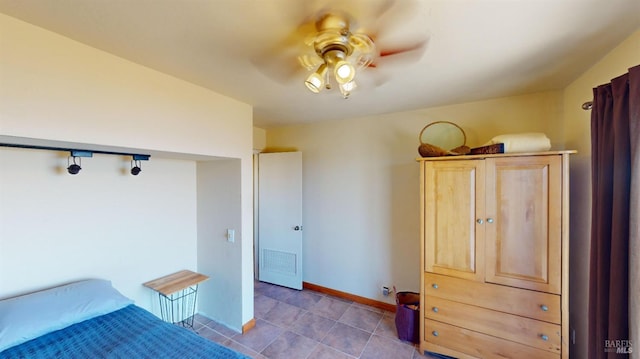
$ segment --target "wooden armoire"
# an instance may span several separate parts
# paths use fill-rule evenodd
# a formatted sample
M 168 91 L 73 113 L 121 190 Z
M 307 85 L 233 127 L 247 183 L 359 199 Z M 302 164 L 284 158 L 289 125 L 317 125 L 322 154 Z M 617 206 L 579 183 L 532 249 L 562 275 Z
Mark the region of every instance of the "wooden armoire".
M 568 287 L 568 264 L 569 157 L 574 151 L 545 152 L 420 158 L 421 178 L 421 316 L 420 320 L 421 350 L 462 358 L 567 359 L 569 344 Z

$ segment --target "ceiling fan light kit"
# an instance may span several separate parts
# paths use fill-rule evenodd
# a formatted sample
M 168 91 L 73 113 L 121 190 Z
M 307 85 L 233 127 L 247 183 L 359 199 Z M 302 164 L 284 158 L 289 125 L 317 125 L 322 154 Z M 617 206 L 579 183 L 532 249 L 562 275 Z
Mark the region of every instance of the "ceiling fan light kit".
M 329 13 L 321 17 L 316 23 L 317 32 L 312 44 L 317 57 L 316 61 L 309 61 L 309 58 L 304 56 L 299 59 L 302 65 L 309 70 L 315 70 L 305 79 L 305 84 L 312 93 L 319 93 L 323 87 L 330 90 L 333 80 L 337 84 L 343 97 L 348 98 L 351 92 L 356 86 L 355 80 L 356 72 L 356 67 L 362 68 L 370 65 L 376 55 L 374 43 L 368 35 L 350 33 L 349 22 L 346 16 Z

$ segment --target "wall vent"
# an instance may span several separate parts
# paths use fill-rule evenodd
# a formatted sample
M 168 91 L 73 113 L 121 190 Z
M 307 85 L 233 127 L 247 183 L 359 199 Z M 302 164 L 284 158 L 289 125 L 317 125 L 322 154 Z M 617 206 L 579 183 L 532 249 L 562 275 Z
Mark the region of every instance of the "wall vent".
M 276 272 L 282 274 L 289 274 L 295 276 L 297 271 L 296 272 L 296 267 L 297 257 L 295 253 L 285 252 L 267 249 L 263 250 L 262 266 L 264 270 L 272 272 Z

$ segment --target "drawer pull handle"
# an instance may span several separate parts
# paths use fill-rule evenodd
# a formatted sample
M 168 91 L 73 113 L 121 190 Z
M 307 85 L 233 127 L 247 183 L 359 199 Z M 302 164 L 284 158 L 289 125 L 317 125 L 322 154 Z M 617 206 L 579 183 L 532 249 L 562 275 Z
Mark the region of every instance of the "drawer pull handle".
M 477 223 L 479 224 L 483 224 L 484 222 L 484 220 L 482 219 L 477 219 Z
M 436 307 L 433 307 L 432 310 L 432 311 L 436 313 L 440 310 Z
M 548 341 L 549 337 L 548 336 L 543 334 L 542 336 L 541 334 L 541 339 L 545 341 Z
M 434 283 L 433 282 L 432 286 L 434 289 L 438 289 L 438 284 Z
M 436 331 L 433 331 L 432 334 L 432 335 L 436 337 L 440 334 Z
M 487 218 L 487 223 L 493 223 L 494 221 L 494 219 L 492 218 Z
M 546 311 L 544 312 L 548 311 L 548 307 L 545 305 L 541 305 L 540 307 L 542 311 Z

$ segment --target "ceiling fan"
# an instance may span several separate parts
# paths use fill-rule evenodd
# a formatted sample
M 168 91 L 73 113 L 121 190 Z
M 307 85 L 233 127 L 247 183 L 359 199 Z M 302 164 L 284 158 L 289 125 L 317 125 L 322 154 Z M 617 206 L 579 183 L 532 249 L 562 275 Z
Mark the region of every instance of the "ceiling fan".
M 418 52 L 424 49 L 425 41 L 419 41 L 407 47 L 399 49 L 379 51 L 371 35 L 364 32 L 352 32 L 350 17 L 346 14 L 334 11 L 321 14 L 315 22 L 316 32 L 305 39 L 305 45 L 313 48 L 313 53 L 303 53 L 298 58 L 299 62 L 305 69 L 312 71 L 306 79 L 304 83 L 311 92 L 318 93 L 324 88 L 331 89 L 334 81 L 345 100 L 357 86 L 355 79 L 357 69 L 377 66 L 375 61 L 382 57 L 400 54 L 407 52 Z
M 416 59 L 424 50 L 427 41 L 423 38 L 403 38 L 400 45 L 391 49 L 382 49 L 376 45 L 375 39 L 380 38 L 379 33 L 373 30 L 366 30 L 361 26 L 357 26 L 356 19 L 344 11 L 323 9 L 297 29 L 288 40 L 268 53 L 260 57 L 263 63 L 267 58 L 267 65 L 279 73 L 287 72 L 287 61 L 282 61 L 275 59 L 295 54 L 298 69 L 307 71 L 304 80 L 307 89 L 314 93 L 319 93 L 324 89 L 329 90 L 336 86 L 339 90 L 343 98 L 347 99 L 356 87 L 356 74 L 357 70 L 371 69 L 392 65 L 392 61 L 381 61 L 390 57 L 406 53 L 414 55 L 406 58 Z M 394 1 L 385 1 L 384 6 L 375 14 L 377 19 L 390 8 Z M 283 76 L 278 75 L 270 77 L 275 77 L 281 80 Z
M 305 84 L 309 90 L 315 93 L 319 93 L 323 87 L 330 89 L 333 81 L 337 83 L 339 89 L 344 98 L 348 97 L 356 85 L 355 78 L 357 68 L 363 68 L 371 65 L 378 55 L 374 41 L 365 33 L 351 33 L 349 20 L 347 16 L 336 13 L 328 13 L 321 16 L 316 23 L 317 33 L 307 39 L 307 45 L 313 47 L 314 54 L 301 54 L 298 59 L 301 65 L 308 70 L 315 70 L 305 79 Z

